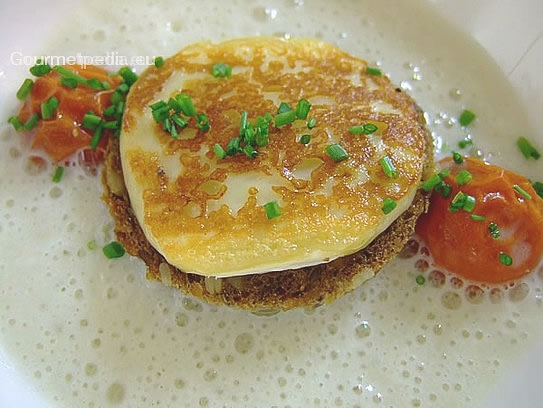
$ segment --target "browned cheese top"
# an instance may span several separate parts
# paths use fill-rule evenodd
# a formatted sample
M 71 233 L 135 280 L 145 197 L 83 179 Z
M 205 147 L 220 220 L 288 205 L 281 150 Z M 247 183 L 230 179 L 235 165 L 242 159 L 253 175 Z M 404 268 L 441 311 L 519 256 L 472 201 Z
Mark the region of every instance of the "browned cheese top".
M 121 156 L 126 185 L 135 214 L 150 243 L 173 265 L 186 272 L 222 277 L 290 269 L 326 262 L 362 249 L 393 222 L 410 204 L 421 180 L 426 147 L 426 129 L 419 123 L 420 113 L 412 98 L 395 88 L 386 76 L 366 74 L 367 63 L 325 43 L 310 39 L 282 39 L 266 37 L 236 39 L 220 43 L 204 42 L 189 46 L 165 61 L 164 67 L 149 67 L 133 86 L 128 97 L 121 137 Z M 294 110 L 301 97 L 312 103 L 308 117 L 277 128 L 272 121 L 269 127 L 269 145 L 259 148 L 255 159 L 241 153 L 221 159 L 213 152 L 216 143 L 225 148 L 232 138 L 239 136 L 241 112 L 247 110 L 250 123 L 269 112 L 275 117 L 281 101 L 290 104 Z M 153 120 L 150 104 L 173 97 L 180 93 L 189 94 L 197 111 L 208 115 L 210 131 L 199 131 L 193 116 L 176 140 Z M 331 144 L 340 144 L 350 157 L 338 162 L 334 161 L 325 150 Z M 219 61 L 232 67 L 231 77 L 215 78 L 210 70 Z M 350 127 L 368 123 L 377 125 L 374 134 L 351 134 Z M 380 162 L 387 155 L 398 173 L 397 177 L 387 177 Z M 263 204 L 277 201 L 281 215 L 269 220 Z M 385 198 L 393 199 L 398 206 L 388 215 L 382 209 Z M 305 133 L 312 137 L 307 145 L 300 144 L 300 139 Z M 307 123 L 313 117 L 316 121 L 315 127 L 309 130 Z

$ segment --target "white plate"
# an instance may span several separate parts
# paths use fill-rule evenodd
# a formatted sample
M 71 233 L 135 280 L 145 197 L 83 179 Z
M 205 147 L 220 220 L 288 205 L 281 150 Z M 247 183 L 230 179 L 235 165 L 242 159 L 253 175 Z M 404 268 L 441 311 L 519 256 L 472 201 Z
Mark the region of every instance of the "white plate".
M 494 57 L 496 63 L 519 93 L 533 128 L 543 129 L 543 81 L 540 70 L 543 65 L 543 27 L 540 20 L 543 15 L 543 3 L 537 0 L 505 1 L 480 0 L 475 3 L 468 0 L 455 1 L 433 0 L 433 4 L 441 14 L 479 42 Z M 24 56 L 39 53 L 43 44 L 47 44 L 50 37 L 58 38 L 55 32 L 62 32 L 63 16 L 75 14 L 82 25 L 92 27 L 92 21 L 85 20 L 85 4 L 80 12 L 76 7 L 76 2 L 67 5 L 60 1 L 55 5 L 51 2 L 27 2 L 11 3 L 9 9 L 4 9 L 0 29 L 0 41 L 2 48 L 0 63 L 0 110 L 2 114 L 14 112 L 16 101 L 12 95 L 26 72 L 26 67 L 13 64 L 13 51 L 20 51 Z M 543 336 L 528 342 L 530 348 L 517 353 L 508 373 L 497 378 L 495 384 L 485 387 L 485 395 L 478 396 L 482 407 L 539 406 L 543 398 L 543 390 L 538 381 L 540 368 L 543 364 Z M 13 355 L 0 344 L 0 407 L 34 407 L 38 408 L 55 407 L 51 393 L 43 390 L 31 376 L 35 373 L 21 372 L 21 356 Z M 146 290 L 163 295 L 168 307 L 183 309 L 185 300 L 155 285 L 146 285 L 141 278 L 135 278 L 141 287 L 141 296 L 145 296 Z M 296 316 L 291 315 L 279 316 L 269 323 L 280 331 L 279 339 L 288 339 L 288 332 L 295 329 Z M 247 2 L 246 7 L 254 8 L 258 18 L 272 18 L 276 5 Z M 266 379 L 253 385 L 262 388 L 259 397 L 247 402 L 247 406 L 268 405 L 264 401 L 270 398 L 265 392 L 267 386 L 278 388 L 277 384 L 266 384 Z M 328 361 L 314 371 L 323 376 L 319 379 L 323 384 L 334 376 L 333 362 Z M 297 405 L 314 397 L 297 398 L 295 385 L 290 383 L 289 394 L 280 403 Z M 250 327 L 255 321 L 244 319 L 242 314 L 224 312 L 225 319 Z M 234 15 L 233 22 L 225 22 L 227 36 L 229 26 L 234 36 L 243 33 L 243 21 L 237 21 Z M 3 253 L 0 257 L 3 262 L 0 279 L 13 272 L 7 265 L 18 265 L 8 261 L 10 255 Z M 337 310 L 345 310 L 349 302 L 360 302 L 358 293 L 341 300 Z M 389 69 L 393 80 L 401 79 L 402 67 L 386 65 L 384 70 Z M 337 395 L 348 395 L 343 398 L 347 406 L 354 398 L 353 391 L 337 389 Z M 518 170 L 535 175 L 541 168 L 529 168 L 526 163 L 519 163 Z M 134 22 L 147 27 L 151 19 L 142 12 Z M 181 13 L 188 4 L 171 3 L 172 13 Z M 262 370 L 278 370 L 288 363 L 282 361 L 279 365 L 262 366 Z M 507 161 L 509 152 L 495 152 L 497 160 Z M 143 54 L 149 55 L 154 44 L 141 44 Z M 543 138 L 540 132 L 532 137 L 543 147 Z M 184 30 L 169 26 L 169 35 L 176 30 L 180 36 Z M 190 389 L 204 390 L 207 385 L 203 382 Z M 437 401 L 435 406 L 449 406 L 448 401 Z M 225 406 L 246 404 L 241 400 L 236 404 L 225 402 Z M 249 364 L 258 365 L 260 360 L 247 360 Z M 90 338 L 80 339 L 81 344 L 87 344 Z M 483 107 L 486 101 L 473 99 Z M 297 1 L 294 6 L 302 7 L 303 1 Z M 462 70 L 463 62 L 458 60 L 458 69 Z M 481 67 L 481 73 L 485 76 L 487 67 Z M 127 362 L 124 370 L 130 370 L 131 363 Z M 106 275 L 99 278 L 110 284 Z M 28 339 L 29 342 L 38 343 L 40 339 Z M 387 405 L 385 391 L 382 405 Z M 4 319 L 1 327 L 6 330 L 6 323 Z M 410 353 L 413 345 L 404 350 Z M 494 339 L 485 339 L 490 345 Z M 360 15 L 367 11 L 361 7 Z M 430 110 L 440 108 L 424 106 Z M 302 346 L 298 353 L 306 352 Z M 285 0 L 277 8 L 284 7 Z M 413 0 L 417 6 L 421 1 Z M 453 45 L 445 43 L 444 48 Z M 6 227 L 0 233 L 6 234 Z M 240 395 L 247 391 L 240 389 Z M 95 293 L 99 298 L 103 293 Z M 315 318 L 308 314 L 307 319 Z M 336 402 L 330 399 L 330 405 Z M 149 406 L 142 402 L 140 406 Z M 424 383 L 420 388 L 424 391 Z

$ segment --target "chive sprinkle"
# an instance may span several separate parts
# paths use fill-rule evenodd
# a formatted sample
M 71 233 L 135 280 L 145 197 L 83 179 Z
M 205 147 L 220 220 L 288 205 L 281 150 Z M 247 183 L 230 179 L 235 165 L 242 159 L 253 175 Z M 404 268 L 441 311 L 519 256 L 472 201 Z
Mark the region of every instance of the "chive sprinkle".
M 38 113 L 33 113 L 27 120 L 24 124 L 23 126 L 24 130 L 28 130 L 29 131 L 33 129 L 37 125 L 39 120 L 39 116 Z
M 64 167 L 62 166 L 57 166 L 53 175 L 52 180 L 55 183 L 59 183 L 61 180 L 64 173 Z
M 542 198 L 543 198 L 543 183 L 541 182 L 534 182 L 532 185 L 532 186 L 538 195 Z
M 476 198 L 470 195 L 466 194 L 462 208 L 464 211 L 469 212 L 473 211 L 474 207 L 475 209 L 476 202 Z
M 217 62 L 219 63 L 214 64 L 211 69 L 211 75 L 216 78 L 221 78 L 225 77 L 227 78 L 231 77 L 232 71 L 232 67 L 222 62 Z
M 294 122 L 296 119 L 296 113 L 294 110 L 290 110 L 277 114 L 274 119 L 274 124 L 276 128 L 281 127 Z
M 513 260 L 511 256 L 504 252 L 500 252 L 498 256 L 499 262 L 506 266 L 510 266 L 513 264 Z
M 316 125 L 316 120 L 315 118 L 311 118 L 307 123 L 307 128 L 309 129 L 313 129 Z
M 493 223 L 491 223 L 488 225 L 488 229 L 490 234 L 494 239 L 498 239 L 501 237 L 501 233 L 497 224 Z
M 467 110 L 463 110 L 458 119 L 461 126 L 467 126 L 475 120 L 476 116 L 472 111 L 465 109 Z
M 448 198 L 452 192 L 452 188 L 450 185 L 443 181 L 441 181 L 434 187 L 434 191 L 438 194 L 439 194 L 445 198 Z
M 516 141 L 518 147 L 522 153 L 527 159 L 532 158 L 536 160 L 540 158 L 541 154 L 540 153 L 531 143 L 528 139 L 522 136 L 517 139 L 517 143 Z
M 161 56 L 156 56 L 154 60 L 154 64 L 156 68 L 161 68 L 164 64 L 164 58 Z
M 61 84 L 69 88 L 73 89 L 77 88 L 78 84 L 77 80 L 76 80 L 72 78 L 65 77 L 61 77 L 60 80 Z
M 187 116 L 195 116 L 197 113 L 196 108 L 195 108 L 191 98 L 188 94 L 181 93 L 177 95 L 176 94 L 176 98 L 181 107 L 183 113 Z
M 472 174 L 467 170 L 461 170 L 457 175 L 455 179 L 456 183 L 460 186 L 467 184 L 472 180 Z
M 382 74 L 381 70 L 377 68 L 373 67 L 367 67 L 366 69 L 366 73 L 370 75 L 381 76 Z
M 311 103 L 307 100 L 303 98 L 298 101 L 298 103 L 296 109 L 296 117 L 303 120 L 307 119 L 308 114 L 311 107 Z
M 386 197 L 383 202 L 382 208 L 381 208 L 383 213 L 385 214 L 389 214 L 391 212 L 396 208 L 397 204 L 394 200 L 389 197 Z
M 453 161 L 457 164 L 462 164 L 464 160 L 462 155 L 461 154 L 457 152 L 453 152 L 452 155 Z
M 485 217 L 480 215 L 472 214 L 470 214 L 470 219 L 474 220 L 475 221 L 484 221 L 485 219 Z
M 397 178 L 398 176 L 398 172 L 389 156 L 385 156 L 380 160 L 380 164 L 386 176 L 390 178 Z
M 466 138 L 458 142 L 458 147 L 462 149 L 467 148 L 465 147 L 469 146 L 473 144 L 473 141 L 468 137 L 466 137 Z
M 348 158 L 349 156 L 348 154 L 342 146 L 338 144 L 334 144 L 327 146 L 325 150 L 328 155 L 336 162 L 339 162 L 344 160 Z
M 42 119 L 45 120 L 53 118 L 56 110 L 59 104 L 59 100 L 54 96 L 51 96 L 47 101 L 42 103 L 40 107 L 41 111 Z
M 416 276 L 415 280 L 417 284 L 421 286 L 424 285 L 426 280 L 424 276 L 423 275 L 419 275 L 417 276 Z
M 423 182 L 421 186 L 427 193 L 439 185 L 450 172 L 450 170 L 448 169 L 444 169 L 439 172 Z
M 120 243 L 116 241 L 112 241 L 112 242 L 106 245 L 102 248 L 104 254 L 106 258 L 111 259 L 118 258 L 122 257 L 125 253 L 126 252 L 124 248 Z
M 272 219 L 277 217 L 281 215 L 281 211 L 277 201 L 272 201 L 265 204 L 264 205 L 265 212 L 268 219 Z
M 244 137 L 245 133 L 245 130 L 247 126 L 248 120 L 248 112 L 247 110 L 244 110 L 241 112 L 240 121 L 239 135 Z
M 516 192 L 523 197 L 528 200 L 532 200 L 532 196 L 525 190 L 520 186 L 517 184 L 516 183 L 513 187 L 513 188 L 515 191 Z
M 102 119 L 91 111 L 88 111 L 83 117 L 82 123 L 82 127 L 83 127 L 90 130 L 94 130 L 102 123 Z
M 206 132 L 210 130 L 210 124 L 208 116 L 202 113 L 196 115 L 196 119 L 198 128 L 203 132 Z
M 24 124 L 18 116 L 12 116 L 8 119 L 8 123 L 9 123 L 13 126 L 16 131 L 21 131 L 19 130 L 23 129 Z
M 278 108 L 277 113 L 278 114 L 284 113 L 285 112 L 293 110 L 291 109 L 293 108 L 289 104 L 285 102 L 281 102 Z
M 213 148 L 213 150 L 216 156 L 220 159 L 224 159 L 227 155 L 224 149 L 219 144 L 215 144 Z
M 311 136 L 309 134 L 305 134 L 300 137 L 300 143 L 304 145 L 310 144 L 309 143 L 311 139 Z
M 33 87 L 34 83 L 31 79 L 27 78 L 23 82 L 16 94 L 16 97 L 20 100 L 24 100 L 30 93 Z
M 90 146 L 92 149 L 96 149 L 103 135 L 103 126 L 100 124 L 95 128 L 94 133 L 92 137 L 90 142 Z
M 125 83 L 129 86 L 133 85 L 136 81 L 138 77 L 139 76 L 128 67 L 127 68 L 126 66 L 119 69 L 118 73 L 123 79 Z
M 29 70 L 31 74 L 37 77 L 39 77 L 47 74 L 51 72 L 51 68 L 49 64 L 44 64 L 38 63 L 30 68 Z

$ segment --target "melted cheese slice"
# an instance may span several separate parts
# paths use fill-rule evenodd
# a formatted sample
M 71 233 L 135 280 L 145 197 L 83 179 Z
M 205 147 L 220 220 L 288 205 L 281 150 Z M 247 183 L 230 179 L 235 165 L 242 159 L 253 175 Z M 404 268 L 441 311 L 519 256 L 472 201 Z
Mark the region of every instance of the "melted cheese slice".
M 189 46 L 167 60 L 163 67 L 147 69 L 132 88 L 128 97 L 120 143 L 122 164 L 126 185 L 134 212 L 148 240 L 171 264 L 185 272 L 220 277 L 262 273 L 316 265 L 361 250 L 390 225 L 411 203 L 422 175 L 426 146 L 426 129 L 419 123 L 420 111 L 408 96 L 394 88 L 387 77 L 366 74 L 367 63 L 322 42 L 308 39 L 287 40 L 257 36 L 218 43 L 204 42 Z M 305 119 L 279 128 L 270 125 L 269 145 L 260 149 L 257 157 L 253 159 L 241 154 L 220 160 L 212 150 L 216 143 L 225 148 L 230 139 L 239 135 L 241 111 L 247 110 L 250 122 L 269 112 L 274 116 L 281 101 L 296 107 L 299 98 L 305 98 L 312 104 L 308 118 L 315 118 L 317 125 L 309 130 Z M 194 118 L 175 140 L 153 120 L 149 105 L 160 100 L 165 101 L 181 92 L 190 95 L 197 110 L 207 114 L 212 128 L 207 132 L 198 131 Z M 349 154 L 348 159 L 336 163 L 326 152 L 326 146 L 339 143 Z M 224 62 L 232 67 L 231 78 L 215 78 L 209 73 L 216 62 Z M 379 130 L 370 135 L 352 135 L 348 128 L 366 123 L 374 123 Z M 379 161 L 386 156 L 391 159 L 399 175 L 394 178 L 387 177 Z M 280 217 L 268 219 L 264 207 L 269 201 L 277 201 L 281 211 Z M 381 207 L 388 196 L 398 204 L 391 213 L 385 215 Z M 299 141 L 303 134 L 311 134 L 311 142 L 304 146 Z

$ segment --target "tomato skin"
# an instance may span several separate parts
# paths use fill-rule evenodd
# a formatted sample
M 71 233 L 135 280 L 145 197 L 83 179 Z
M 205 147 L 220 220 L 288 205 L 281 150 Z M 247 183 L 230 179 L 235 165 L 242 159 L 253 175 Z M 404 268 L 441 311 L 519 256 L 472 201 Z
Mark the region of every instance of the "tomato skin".
M 106 70 L 93 66 L 70 65 L 64 67 L 87 79 L 95 78 L 109 83 L 111 90 L 96 91 L 88 87 L 81 85 L 73 89 L 63 86 L 60 81 L 60 75 L 53 71 L 36 79 L 29 97 L 21 107 L 18 116 L 24 122 L 35 112 L 41 115 L 41 104 L 54 95 L 59 101 L 55 116 L 48 120 L 40 120 L 33 137 L 32 147 L 43 150 L 52 159 L 56 162 L 68 160 L 77 152 L 89 149 L 92 136 L 92 132 L 81 127 L 84 114 L 91 111 L 100 116 L 105 108 L 110 104 L 110 98 L 116 86 L 120 84 L 121 80 L 119 76 L 110 76 Z M 93 163 L 98 160 L 103 162 L 103 151 L 95 154 L 86 153 L 86 157 L 92 157 Z M 111 132 L 106 130 L 98 147 L 104 148 Z
M 449 168 L 451 173 L 443 180 L 452 186 L 452 193 L 448 199 L 436 193 L 432 193 L 429 211 L 419 219 L 416 230 L 428 247 L 436 264 L 454 273 L 474 281 L 489 283 L 500 283 L 519 279 L 533 270 L 540 262 L 543 251 L 543 201 L 534 190 L 530 182 L 525 178 L 512 172 L 496 166 L 489 165 L 477 159 L 465 158 L 461 165 L 456 164 L 449 157 L 441 162 L 442 168 Z M 459 190 L 476 198 L 475 209 L 470 213 L 462 210 L 455 212 L 449 210 L 451 199 Z M 462 170 L 468 170 L 473 176 L 472 181 L 462 186 L 456 185 L 455 176 Z M 500 253 L 512 256 L 513 264 L 508 266 L 499 261 Z M 491 223 L 496 224 L 500 232 L 500 236 L 496 240 L 488 230 Z M 532 199 L 526 199 L 512 188 L 516 184 L 531 195 Z M 478 221 L 469 217 L 472 213 L 485 217 L 484 221 Z

